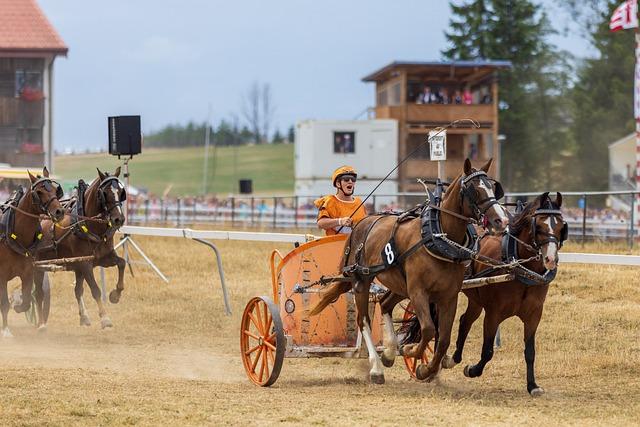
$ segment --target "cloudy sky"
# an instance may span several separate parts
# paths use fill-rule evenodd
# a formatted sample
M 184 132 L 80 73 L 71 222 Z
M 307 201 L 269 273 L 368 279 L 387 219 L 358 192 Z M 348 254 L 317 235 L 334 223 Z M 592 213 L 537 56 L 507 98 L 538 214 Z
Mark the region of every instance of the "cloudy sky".
M 37 0 L 69 47 L 69 56 L 56 61 L 54 135 L 56 150 L 106 147 L 107 136 L 106 117 L 112 115 L 141 114 L 145 134 L 167 124 L 205 121 L 210 104 L 214 123 L 241 112 L 241 98 L 254 80 L 271 84 L 276 106 L 276 123 L 281 132 L 300 119 L 351 119 L 373 104 L 373 85 L 360 82 L 362 77 L 394 60 L 438 60 L 445 45 L 444 31 L 450 18 L 449 1 L 441 0 L 274 0 L 240 0 L 230 1 L 208 0 L 112 0 L 105 2 L 78 0 Z M 589 45 L 577 35 L 554 37 L 554 42 L 580 56 L 589 55 Z M 554 6 L 555 0 L 543 0 L 551 9 L 552 22 L 560 28 L 568 17 Z

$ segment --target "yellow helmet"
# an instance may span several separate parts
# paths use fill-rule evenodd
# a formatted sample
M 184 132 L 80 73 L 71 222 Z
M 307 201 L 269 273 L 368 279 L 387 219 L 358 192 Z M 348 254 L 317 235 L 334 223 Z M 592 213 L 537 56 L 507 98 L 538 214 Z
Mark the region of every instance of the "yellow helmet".
M 357 178 L 357 174 L 355 169 L 353 167 L 345 165 L 338 168 L 333 172 L 332 177 L 332 183 L 335 188 L 336 186 L 336 181 L 341 177 L 345 175 L 351 175 Z

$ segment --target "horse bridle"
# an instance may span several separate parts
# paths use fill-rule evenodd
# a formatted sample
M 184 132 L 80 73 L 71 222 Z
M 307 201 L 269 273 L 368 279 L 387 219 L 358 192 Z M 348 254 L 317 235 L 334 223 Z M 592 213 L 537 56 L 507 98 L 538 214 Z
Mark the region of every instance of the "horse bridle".
M 53 220 L 53 218 L 48 209 L 50 204 L 52 203 L 54 199 L 59 201 L 63 197 L 64 193 L 61 185 L 57 182 L 47 177 L 43 177 L 38 179 L 31 185 L 30 190 L 33 203 L 37 205 L 40 209 L 42 213 L 48 216 Z M 43 184 L 45 190 L 49 192 L 52 190 L 51 186 L 55 185 L 56 195 L 55 197 L 51 197 L 46 203 L 43 203 L 35 188 L 40 184 Z
M 549 243 L 556 243 L 560 249 L 568 237 L 568 225 L 563 219 L 561 210 L 557 209 L 548 209 L 538 208 L 533 214 L 531 222 L 531 233 L 533 240 L 533 247 L 539 250 L 545 245 Z M 552 216 L 554 217 L 559 216 L 563 224 L 560 235 L 560 240 L 553 233 L 549 233 L 545 231 L 539 231 L 536 226 L 536 216 Z M 544 239 L 540 241 L 537 240 L 537 234 L 543 235 Z
M 494 196 L 488 197 L 478 201 L 478 191 L 471 185 L 467 185 L 476 178 L 490 185 L 490 180 L 486 172 L 479 170 L 461 178 L 461 187 L 460 191 L 462 202 L 467 199 L 471 208 L 478 219 L 482 218 L 491 207 L 499 203 L 498 200 L 504 196 L 504 192 L 500 183 L 494 180 L 493 179 Z
M 126 201 L 126 190 L 121 181 L 117 177 L 113 176 L 109 176 L 102 180 L 98 186 L 98 199 L 100 206 L 101 212 L 106 216 L 110 215 L 111 211 L 116 208 L 122 206 L 124 201 Z M 120 191 L 119 201 L 115 202 L 110 208 L 107 204 L 106 197 L 104 192 L 113 185 L 116 185 Z

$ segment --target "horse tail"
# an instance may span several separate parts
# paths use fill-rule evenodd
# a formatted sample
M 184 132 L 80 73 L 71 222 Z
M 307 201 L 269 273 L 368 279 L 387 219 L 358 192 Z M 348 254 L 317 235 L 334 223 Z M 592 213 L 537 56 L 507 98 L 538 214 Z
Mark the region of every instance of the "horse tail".
M 313 316 L 318 314 L 322 311 L 329 305 L 334 302 L 341 295 L 349 291 L 352 286 L 352 282 L 346 282 L 341 281 L 335 282 L 328 286 L 327 290 L 323 293 L 322 297 L 318 303 L 310 309 L 309 316 Z

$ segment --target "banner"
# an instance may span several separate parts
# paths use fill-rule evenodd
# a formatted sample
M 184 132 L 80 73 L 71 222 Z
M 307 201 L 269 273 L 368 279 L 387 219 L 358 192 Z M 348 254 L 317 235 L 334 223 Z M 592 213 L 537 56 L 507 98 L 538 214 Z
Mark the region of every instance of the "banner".
M 634 28 L 638 28 L 638 17 L 637 0 L 627 0 L 616 9 L 612 15 L 610 23 L 610 31 L 615 32 L 621 30 Z

